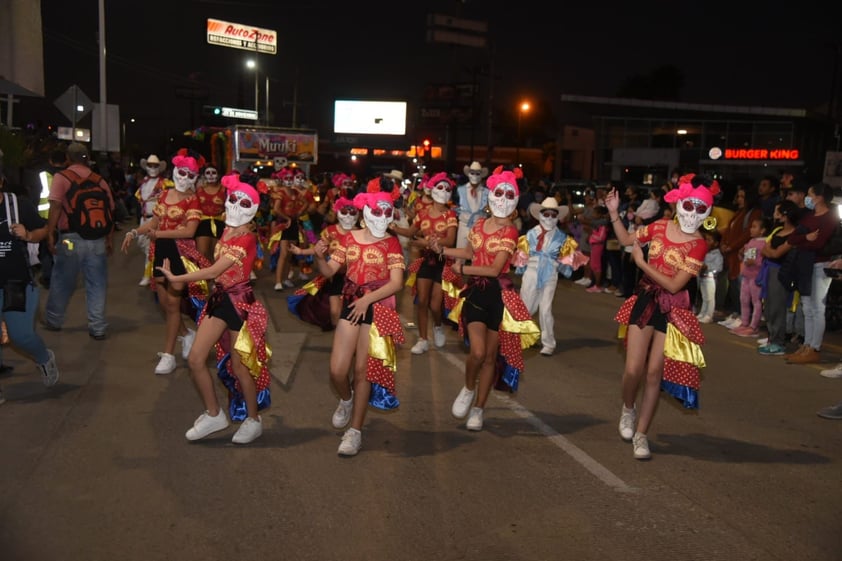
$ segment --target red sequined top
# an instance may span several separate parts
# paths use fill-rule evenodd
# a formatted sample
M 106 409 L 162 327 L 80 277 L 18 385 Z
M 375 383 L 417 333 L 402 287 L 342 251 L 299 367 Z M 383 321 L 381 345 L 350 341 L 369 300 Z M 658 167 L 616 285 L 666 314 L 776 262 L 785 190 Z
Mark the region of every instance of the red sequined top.
M 225 201 L 226 189 L 221 186 L 216 193 L 212 194 L 208 192 L 203 188 L 198 188 L 196 194 L 199 200 L 199 205 L 203 218 L 215 218 L 219 219 L 225 213 Z
M 668 239 L 666 231 L 669 220 L 662 219 L 647 225 L 638 227 L 635 231 L 636 238 L 642 244 L 649 242 L 648 263 L 660 272 L 672 278 L 676 275 L 678 270 L 683 270 L 694 276 L 698 274 L 704 262 L 704 258 L 707 252 L 707 244 L 703 238 L 696 239 L 691 241 L 677 243 Z
M 251 274 L 257 251 L 257 239 L 254 233 L 246 233 L 229 239 L 221 238 L 214 248 L 214 260 L 226 257 L 234 261 L 234 264 L 215 279 L 215 283 L 225 289 L 248 280 Z
M 405 265 L 402 248 L 398 239 L 393 236 L 387 236 L 370 244 L 363 244 L 357 241 L 353 232 L 349 232 L 339 240 L 336 248 L 330 255 L 331 260 L 335 260 L 341 265 L 347 265 L 346 278 L 359 286 L 363 286 L 373 282 L 384 281 L 390 278 L 392 269 L 405 269 Z
M 436 237 L 441 240 L 447 236 L 447 230 L 451 227 L 455 229 L 458 228 L 458 221 L 456 213 L 452 210 L 448 210 L 436 217 L 431 216 L 430 212 L 433 207 L 430 206 L 425 208 L 416 215 L 413 221 L 413 226 L 418 227 L 421 234 L 426 237 Z
M 280 201 L 280 212 L 287 217 L 292 219 L 296 219 L 307 210 L 307 209 L 314 201 L 313 193 L 309 191 L 301 192 L 294 188 L 286 188 L 279 186 L 272 190 L 271 196 L 274 205 L 276 201 Z
M 473 249 L 472 265 L 479 266 L 489 266 L 493 264 L 497 253 L 502 250 L 513 256 L 516 249 L 519 234 L 517 228 L 513 225 L 505 226 L 490 234 L 482 231 L 487 219 L 479 219 L 468 234 L 468 241 Z M 509 261 L 500 272 L 501 274 L 509 272 Z
M 188 221 L 201 219 L 201 211 L 199 205 L 199 200 L 194 193 L 176 203 L 167 202 L 168 194 L 176 192 L 173 190 L 166 190 L 160 195 L 153 211 L 154 216 L 158 217 L 159 222 L 158 229 L 166 231 L 173 230 L 186 227 Z

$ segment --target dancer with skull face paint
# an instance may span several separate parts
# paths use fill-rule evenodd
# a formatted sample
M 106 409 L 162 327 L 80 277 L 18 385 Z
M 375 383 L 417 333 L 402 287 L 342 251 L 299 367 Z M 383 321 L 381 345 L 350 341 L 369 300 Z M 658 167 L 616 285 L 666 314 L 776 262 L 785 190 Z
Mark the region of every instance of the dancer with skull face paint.
M 488 175 L 488 168 L 483 167 L 479 162 L 475 161 L 468 165 L 464 166 L 463 171 L 468 179 L 466 183 L 459 186 L 456 191 L 456 201 L 458 205 L 458 226 L 456 246 L 461 248 L 466 246 L 468 233 L 478 219 L 484 217 L 487 206 L 488 190 L 482 187 L 482 182 Z
M 460 336 L 468 338 L 469 352 L 466 362 L 464 385 L 452 405 L 452 416 L 461 419 L 467 416 L 466 429 L 479 432 L 483 426 L 483 411 L 498 373 L 497 387 L 513 392 L 517 390 L 520 375 L 524 369 L 522 349 L 531 346 L 540 338 L 540 331 L 517 292 L 509 275 L 510 261 L 516 249 L 518 230 L 513 224 L 519 193 L 516 174 L 499 168 L 487 179 L 488 201 L 492 216 L 478 220 L 468 234 L 468 245 L 463 248 L 444 248 L 434 239 L 430 248 L 444 257 L 458 259 L 452 268 L 455 273 L 468 276 L 467 284 L 460 295 L 460 301 L 448 317 L 458 322 Z M 502 372 L 497 373 L 498 355 L 504 365 Z
M 147 157 L 140 160 L 140 166 L 146 173 L 135 194 L 140 206 L 140 212 L 139 225 L 141 226 L 154 217 L 154 208 L 163 191 L 173 187 L 173 182 L 164 176 L 167 165 L 167 161 L 161 161 L 155 154 L 151 154 Z M 144 272 L 138 286 L 148 286 L 151 281 L 153 270 L 153 260 L 151 248 L 151 240 L 146 236 L 139 236 L 137 242 L 147 259 L 144 265 Z
M 404 343 L 404 333 L 396 307 L 395 295 L 403 286 L 405 265 L 401 246 L 397 238 L 387 234 L 388 224 L 393 220 L 393 195 L 384 192 L 368 193 L 355 195 L 353 203 L 356 208 L 362 210 L 366 227 L 346 234 L 329 254 L 330 260 L 325 260 L 329 245 L 322 239 L 315 246 L 315 262 L 321 274 L 330 278 L 344 267 L 346 272 L 343 294 L 343 308 L 335 331 L 330 359 L 330 380 L 341 399 L 332 417 L 332 425 L 339 430 L 350 422 L 350 426 L 345 432 L 337 452 L 343 456 L 355 456 L 361 447 L 361 431 L 368 405 L 386 411 L 400 406 L 395 393 L 395 344 Z M 349 374 L 353 366 L 353 392 Z
M 270 404 L 269 388 L 271 379 L 268 364 L 271 353 L 265 341 L 268 316 L 264 306 L 255 298 L 249 279 L 257 252 L 257 238 L 251 223 L 257 212 L 260 200 L 256 190 L 233 174 L 224 177 L 222 183 L 227 192 L 225 207 L 225 228 L 216 246 L 215 261 L 204 268 L 181 274 L 174 274 L 171 269 L 173 264 L 167 259 L 157 269 L 173 284 L 214 280 L 214 290 L 198 318 L 198 329 L 188 359 L 193 381 L 205 409 L 185 435 L 188 440 L 199 440 L 228 427 L 230 419 L 243 421 L 231 440 L 236 444 L 247 444 L 261 436 L 263 429 L 258 411 Z M 207 355 L 214 346 L 219 367 L 218 375 L 229 391 L 228 415 L 221 409 L 207 363 Z
M 217 167 L 208 164 L 203 170 L 201 179 L 197 183 L 196 193 L 202 214 L 195 236 L 197 248 L 209 261 L 213 261 L 214 251 L 217 240 L 221 237 L 224 226 L 225 198 L 225 192 L 220 185 Z
M 170 374 L 176 367 L 174 351 L 177 340 L 181 337 L 183 358 L 187 358 L 196 333 L 193 329 L 187 328 L 182 318 L 181 307 L 185 282 L 168 282 L 159 268 L 165 259 L 169 259 L 174 274 L 182 274 L 187 271 L 183 259 L 202 265 L 209 263 L 197 250 L 194 238 L 201 215 L 199 201 L 194 191 L 199 172 L 205 162 L 203 156 L 182 148 L 172 160 L 174 166 L 173 177 L 175 188 L 164 191 L 160 196 L 149 221 L 127 233 L 122 244 L 123 253 L 127 252 L 132 240 L 144 235 L 153 240 L 153 258 L 156 269 L 152 276 L 159 304 L 166 320 L 164 351 L 159 353 L 160 360 L 155 369 L 156 374 Z
M 651 458 L 647 434 L 654 416 L 661 390 L 676 398 L 688 409 L 699 408 L 698 391 L 700 383 L 700 370 L 705 364 L 701 349 L 704 339 L 699 323 L 694 314 L 686 286 L 699 272 L 707 252 L 707 244 L 698 230 L 703 223 L 712 229 L 715 225 L 706 221 L 719 188 L 717 183 L 701 176 L 691 174 L 680 177 L 679 186 L 665 195 L 664 201 L 676 204 L 677 221 L 661 219 L 637 229 L 630 235 L 618 216 L 619 196 L 613 188 L 605 199 L 614 231 L 621 244 L 633 246 L 632 257 L 643 275 L 634 294 L 624 302 L 614 319 L 620 323 L 620 336 L 625 338 L 626 356 L 622 382 L 622 407 L 619 429 L 622 440 L 633 442 L 633 457 L 641 461 Z M 641 384 L 643 388 L 639 412 L 635 405 Z M 649 242 L 648 259 L 644 256 L 641 246 Z
M 274 220 L 273 229 L 273 234 L 269 242 L 269 254 L 278 253 L 277 263 L 275 271 L 275 281 L 274 290 L 279 291 L 294 287 L 294 283 L 288 278 L 291 267 L 291 256 L 290 245 L 299 242 L 299 219 L 313 203 L 312 193 L 303 193 L 294 187 L 295 173 L 292 167 L 284 167 L 274 175 L 281 183 L 271 193 Z
M 294 295 L 287 298 L 288 308 L 291 312 L 303 320 L 318 326 L 325 331 L 334 329 L 338 323 L 342 307 L 342 293 L 345 277 L 343 268 L 330 278 L 319 275 L 296 291 Z M 319 236 L 328 246 L 328 254 L 336 249 L 343 237 L 349 232 L 358 228 L 359 211 L 349 199 L 342 197 L 336 199 L 332 211 L 337 218 L 337 223 L 325 225 Z M 304 250 L 292 244 L 291 249 L 293 255 L 315 255 L 315 245 Z
M 412 261 L 407 270 L 409 274 L 405 285 L 413 287 L 415 299 L 419 338 L 410 351 L 414 354 L 422 354 L 429 350 L 428 334 L 429 318 L 428 310 L 432 315 L 435 347 L 440 348 L 446 344 L 446 336 L 442 322 L 443 308 L 442 275 L 446 262 L 435 252 L 430 249 L 434 239 L 442 247 L 451 247 L 455 245 L 458 223 L 456 213 L 448 207 L 455 184 L 444 171 L 430 178 L 432 204 L 417 213 L 410 228 L 400 228 L 393 223 L 389 225 L 393 232 L 409 237 L 411 246 L 420 250 L 421 255 Z

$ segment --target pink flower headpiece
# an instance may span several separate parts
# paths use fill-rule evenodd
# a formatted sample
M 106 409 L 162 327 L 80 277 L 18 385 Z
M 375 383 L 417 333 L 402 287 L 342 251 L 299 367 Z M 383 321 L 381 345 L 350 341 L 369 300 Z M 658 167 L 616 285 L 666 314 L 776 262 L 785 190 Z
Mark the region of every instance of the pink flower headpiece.
M 229 193 L 237 191 L 247 195 L 255 205 L 259 205 L 260 202 L 259 195 L 256 189 L 250 185 L 239 180 L 239 175 L 235 174 L 231 174 L 224 176 L 221 180 L 221 184 L 226 188 Z
M 507 170 L 502 172 L 498 167 L 493 174 L 487 179 L 486 184 L 487 188 L 492 191 L 499 185 L 509 185 L 513 187 L 515 194 L 519 196 L 519 188 L 517 182 L 517 177 L 516 173 Z
M 709 188 L 704 185 L 694 186 L 692 181 L 696 174 L 688 174 L 679 178 L 678 187 L 666 193 L 664 199 L 666 202 L 673 203 L 690 198 L 701 200 L 710 207 L 714 205 L 714 196 L 720 192 L 719 184 L 715 179 Z
M 357 194 L 353 200 L 353 205 L 357 208 L 361 210 L 366 206 L 370 208 L 375 208 L 379 202 L 387 202 L 389 206 L 393 206 L 393 201 L 391 193 L 379 192 L 369 192 Z
M 272 177 L 278 179 L 291 179 L 294 174 L 293 170 L 288 167 L 283 167 L 278 171 L 272 174 Z
M 347 181 L 351 181 L 353 179 L 345 173 L 337 173 L 332 176 L 331 180 L 334 186 L 338 188 L 341 187 L 343 182 Z
M 182 147 L 172 159 L 173 165 L 177 168 L 187 168 L 195 173 L 199 172 L 200 168 L 204 167 L 206 160 L 200 154 L 197 158 L 188 154 L 188 149 Z
M 355 206 L 352 201 L 344 197 L 338 197 L 334 202 L 333 208 L 334 212 L 337 212 L 343 208 L 350 206 Z
M 450 178 L 446 172 L 439 172 L 431 177 L 428 181 L 428 185 L 431 187 L 435 187 L 438 183 L 443 182 L 448 183 L 451 187 L 455 186 L 455 182 Z

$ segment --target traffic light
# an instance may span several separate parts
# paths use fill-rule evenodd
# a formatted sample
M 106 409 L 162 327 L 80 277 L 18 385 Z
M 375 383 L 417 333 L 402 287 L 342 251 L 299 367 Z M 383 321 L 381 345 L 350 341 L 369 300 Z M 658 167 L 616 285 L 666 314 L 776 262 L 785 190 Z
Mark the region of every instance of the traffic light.
M 422 143 L 424 147 L 425 151 L 430 149 L 431 143 L 431 141 L 430 140 L 425 138 Z
M 203 108 L 205 114 L 211 116 L 218 117 L 222 117 L 222 106 L 205 105 Z

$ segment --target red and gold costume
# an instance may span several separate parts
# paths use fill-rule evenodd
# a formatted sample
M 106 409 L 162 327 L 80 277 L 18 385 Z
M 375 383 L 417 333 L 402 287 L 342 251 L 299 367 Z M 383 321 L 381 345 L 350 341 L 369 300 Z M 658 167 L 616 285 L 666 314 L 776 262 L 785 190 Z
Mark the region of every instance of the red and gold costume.
M 472 266 L 492 266 L 498 252 L 504 251 L 511 257 L 496 279 L 487 277 L 470 277 L 465 287 L 490 282 L 499 282 L 504 306 L 503 318 L 499 327 L 499 354 L 503 361 L 503 370 L 499 372 L 500 380 L 512 393 L 517 390 L 520 376 L 525 367 L 521 350 L 531 347 L 540 337 L 540 329 L 527 309 L 508 274 L 510 269 L 510 261 L 515 252 L 519 235 L 516 227 L 512 225 L 503 227 L 489 234 L 482 231 L 487 219 L 479 219 L 468 234 L 468 242 L 473 249 Z M 448 318 L 458 323 L 460 336 L 466 339 L 466 326 L 460 321 L 462 308 L 467 300 L 463 289 Z
M 346 268 L 343 299 L 346 304 L 381 287 L 389 281 L 393 269 L 405 269 L 402 249 L 396 236 L 388 236 L 367 245 L 357 241 L 352 231 L 340 239 L 330 258 Z M 370 337 L 367 361 L 367 381 L 373 384 L 369 404 L 380 409 L 392 409 L 398 406 L 395 389 L 395 375 L 397 363 L 395 344 L 403 344 L 405 337 L 399 316 L 396 310 L 396 299 L 394 295 L 372 304 L 373 318 L 369 333 Z
M 706 367 L 701 347 L 705 340 L 698 321 L 693 312 L 688 291 L 684 289 L 673 295 L 645 275 L 638 285 L 637 292 L 625 301 L 615 316 L 615 321 L 620 322 L 619 337 L 625 339 L 632 310 L 638 298 L 645 295 L 650 298 L 649 305 L 637 322 L 640 327 L 646 326 L 656 305 L 667 320 L 667 329 L 664 350 L 665 361 L 661 389 L 679 400 L 687 408 L 698 408 L 698 392 L 700 385 L 700 368 Z M 642 244 L 649 242 L 648 263 L 662 274 L 673 277 L 681 270 L 696 276 L 704 262 L 707 246 L 703 238 L 675 244 L 666 235 L 668 220 L 660 220 L 635 230 L 637 240 Z
M 454 231 L 458 226 L 458 221 L 456 213 L 449 209 L 437 216 L 432 216 L 431 211 L 433 207 L 429 206 L 414 216 L 412 227 L 418 227 L 418 232 L 424 237 L 430 239 L 436 238 L 440 240 L 445 239 L 449 228 L 454 228 Z M 414 295 L 416 292 L 415 282 L 417 272 L 426 260 L 438 260 L 440 256 L 427 249 L 421 251 L 421 255 L 412 261 L 407 268 L 408 275 L 406 285 L 412 287 Z M 445 262 L 445 269 L 454 261 L 448 258 Z
M 199 205 L 201 212 L 200 220 L 204 221 L 209 219 L 211 231 L 214 237 L 221 235 L 221 229 L 217 231 L 218 226 L 217 222 L 224 222 L 225 204 L 226 190 L 220 185 L 216 193 L 211 193 L 205 190 L 204 186 L 197 188 L 196 195 L 199 201 Z
M 198 198 L 193 194 L 175 203 L 167 202 L 169 189 L 161 194 L 153 210 L 153 215 L 158 218 L 158 231 L 169 231 L 187 228 L 188 221 L 198 221 L 201 216 Z M 176 238 L 174 240 L 187 270 L 191 270 L 209 265 L 207 259 L 201 258 L 193 238 Z M 203 283 L 190 283 L 189 291 L 191 296 L 198 296 L 197 289 Z M 150 245 L 150 261 L 154 263 L 155 245 L 154 243 Z M 149 286 L 154 290 L 157 281 L 154 276 Z
M 219 377 L 229 392 L 229 415 L 232 420 L 244 420 L 248 415 L 239 382 L 227 364 L 232 350 L 237 352 L 242 362 L 248 369 L 256 384 L 258 409 L 266 408 L 271 402 L 269 391 L 271 378 L 268 366 L 272 352 L 266 340 L 268 317 L 267 311 L 260 301 L 256 299 L 249 281 L 257 253 L 257 236 L 251 232 L 229 239 L 220 239 L 214 250 L 214 259 L 227 258 L 235 262 L 214 280 L 214 289 L 200 315 L 197 324 L 204 319 L 208 306 L 213 306 L 217 300 L 227 295 L 244 324 L 238 333 L 236 341 L 231 345 L 230 331 L 226 329 L 215 346 Z

